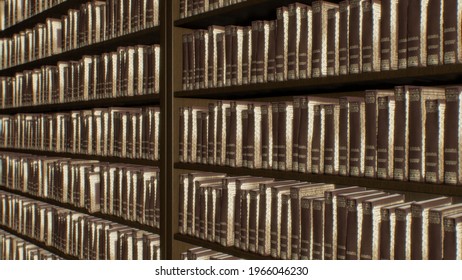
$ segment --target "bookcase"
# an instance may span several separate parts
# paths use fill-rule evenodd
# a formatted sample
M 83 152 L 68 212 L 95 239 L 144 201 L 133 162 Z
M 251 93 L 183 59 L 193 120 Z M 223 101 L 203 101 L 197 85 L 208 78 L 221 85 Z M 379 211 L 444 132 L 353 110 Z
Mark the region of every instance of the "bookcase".
M 245 259 L 268 259 L 272 258 L 192 237 L 178 232 L 180 174 L 192 172 L 208 172 L 225 173 L 231 176 L 245 176 L 266 177 L 281 180 L 297 180 L 305 182 L 316 182 L 350 186 L 358 186 L 404 194 L 407 200 L 420 200 L 443 196 L 452 196 L 454 202 L 461 202 L 462 189 L 457 185 L 423 183 L 321 174 L 315 174 L 265 169 L 257 169 L 179 162 L 179 108 L 186 106 L 200 106 L 207 107 L 209 103 L 219 100 L 270 102 L 291 101 L 296 95 L 311 95 L 337 98 L 345 96 L 364 96 L 364 89 L 389 89 L 399 85 L 437 86 L 457 84 L 462 77 L 462 64 L 453 64 L 334 76 L 192 90 L 182 90 L 182 36 L 192 30 L 204 29 L 212 25 L 249 25 L 256 20 L 275 20 L 277 8 L 297 2 L 311 5 L 313 0 L 285 0 L 281 1 L 265 0 L 248 0 L 188 17 L 180 18 L 180 0 L 159 0 L 159 26 L 151 27 L 96 43 L 0 70 L 0 76 L 13 77 L 16 73 L 48 65 L 55 65 L 60 61 L 78 60 L 86 55 L 96 55 L 116 51 L 118 47 L 127 46 L 160 44 L 159 94 L 141 95 L 47 104 L 0 109 L 0 115 L 13 115 L 23 113 L 36 113 L 40 114 L 86 110 L 97 108 L 159 106 L 161 111 L 159 146 L 160 156 L 157 160 L 36 150 L 22 149 L 16 147 L 0 148 L 0 154 L 5 152 L 29 154 L 50 157 L 58 157 L 114 163 L 159 167 L 159 195 L 160 223 L 158 228 L 131 221 L 112 215 L 90 212 L 84 208 L 1 186 L 2 191 L 113 222 L 133 228 L 160 235 L 160 245 L 161 259 L 179 259 L 182 252 L 190 248 L 199 246 Z M 60 18 L 70 9 L 76 9 L 88 0 L 64 1 L 1 31 L 0 38 L 7 37 L 43 22 L 50 17 Z M 0 225 L 0 228 L 63 258 L 75 259 L 75 257 Z

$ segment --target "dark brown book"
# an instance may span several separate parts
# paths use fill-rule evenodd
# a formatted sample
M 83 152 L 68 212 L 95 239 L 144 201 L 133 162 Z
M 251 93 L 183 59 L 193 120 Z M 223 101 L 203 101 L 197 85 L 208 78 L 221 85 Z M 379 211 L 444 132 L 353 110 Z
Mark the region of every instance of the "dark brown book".
M 323 105 L 322 109 L 324 113 L 324 144 L 323 153 L 321 156 L 323 159 L 323 163 L 321 166 L 321 171 L 325 174 L 331 174 L 335 175 L 338 174 L 338 148 L 339 144 L 338 142 L 339 112 L 339 104 L 331 104 L 327 105 Z
M 411 259 L 416 260 L 428 260 L 428 232 L 429 212 L 431 208 L 450 205 L 452 203 L 452 199 L 447 197 L 441 197 L 433 199 L 414 203 L 411 206 L 411 213 L 412 217 L 411 224 Z
M 232 76 L 233 54 L 233 27 L 235 26 L 226 26 L 225 29 L 224 42 L 225 48 L 224 46 L 225 52 L 225 60 L 224 58 L 225 63 L 224 74 L 223 73 L 224 79 L 224 85 L 229 86 L 231 85 Z
M 461 154 L 462 150 L 459 148 L 460 130 L 459 125 L 461 121 L 459 117 L 460 115 L 460 93 L 462 92 L 462 88 L 456 87 L 448 87 L 446 90 L 446 104 L 444 126 L 444 183 L 453 185 L 461 183 L 461 168 L 460 159 L 462 158 Z M 452 129 L 458 128 L 456 134 Z
M 307 7 L 307 5 L 299 3 L 289 4 L 289 16 L 288 25 L 290 31 L 288 35 L 288 63 L 288 79 L 299 79 L 299 60 L 298 62 L 299 54 L 299 45 L 301 38 L 301 22 L 303 17 L 305 17 L 301 15 L 304 13 L 306 14 L 311 9 Z
M 243 28 L 242 57 L 242 83 L 245 84 L 249 84 L 250 82 L 251 77 L 252 51 L 252 28 L 250 27 L 245 27 Z M 210 50 L 209 53 L 210 55 Z
M 252 24 L 251 29 L 252 45 L 251 52 L 250 71 L 251 83 L 257 83 L 257 71 L 258 65 L 257 61 L 258 57 L 258 52 L 260 48 L 259 45 L 260 41 L 259 37 L 262 33 L 259 32 L 259 21 L 253 21 Z
M 270 21 L 269 24 L 268 48 L 268 54 L 266 74 L 268 83 L 269 82 L 276 81 L 276 59 L 277 37 L 277 22 L 276 20 L 274 21 Z
M 301 114 L 300 116 L 302 97 L 294 97 L 293 102 L 293 119 L 292 140 L 292 170 L 296 172 L 300 171 L 299 170 L 299 156 L 298 152 L 299 148 L 298 146 L 300 130 L 300 122 Z
M 277 10 L 277 26 L 276 37 L 277 35 L 276 44 L 275 69 L 276 73 L 276 81 L 283 81 L 288 79 L 288 57 L 285 55 L 288 53 L 289 29 L 289 7 L 279 7 Z
M 270 152 L 272 148 L 270 145 L 270 138 L 269 136 L 272 131 L 272 127 L 269 125 L 272 125 L 272 119 L 270 119 L 270 113 L 272 117 L 272 109 L 271 105 L 262 105 L 261 112 L 261 146 L 262 168 L 265 169 L 269 169 L 272 164 L 272 160 Z M 273 144 L 274 146 L 274 139 Z
M 346 0 L 339 3 L 339 24 L 340 28 L 339 33 L 339 71 L 340 75 L 347 75 L 349 72 L 349 29 L 350 31 L 349 25 L 350 11 L 349 6 L 349 2 L 350 1 Z
M 453 205 L 438 207 L 430 209 L 428 217 L 428 260 L 442 260 L 443 258 L 444 225 L 443 221 L 445 217 L 453 215 L 462 213 L 462 203 Z
M 408 181 L 408 171 L 409 143 L 409 123 L 408 119 L 409 109 L 409 100 L 408 96 L 409 94 L 407 86 L 396 86 L 395 89 L 395 114 L 394 137 L 393 174 L 393 177 L 395 180 Z
M 268 53 L 267 52 L 269 33 L 270 25 L 270 21 L 258 21 L 258 47 L 256 51 L 257 52 L 256 61 L 256 82 L 261 83 L 266 82 L 267 58 Z
M 381 18 L 380 39 L 381 61 L 381 70 L 384 71 L 390 70 L 394 70 L 398 69 L 398 11 L 397 9 L 399 1 L 391 0 L 381 0 Z
M 398 68 L 403 69 L 407 68 L 407 63 L 408 41 L 408 19 L 410 15 L 408 14 L 409 6 L 409 2 L 413 0 L 400 0 L 398 3 L 398 11 L 397 9 L 398 17 L 398 23 L 397 21 L 398 29 Z
M 242 137 L 242 146 L 241 144 L 242 150 L 242 166 L 244 167 L 248 167 L 248 137 L 246 137 L 247 133 L 249 129 L 249 110 L 244 110 L 242 111 L 241 120 L 242 131 L 246 134 Z
M 459 63 L 462 59 L 461 44 L 459 39 L 461 35 L 460 32 L 461 32 L 459 28 L 462 18 L 458 12 L 459 11 L 460 3 L 458 0 L 454 0 L 450 1 L 444 1 L 443 14 L 443 41 L 443 48 L 444 64 L 450 64 Z
M 336 257 L 337 249 L 337 197 L 339 194 L 346 193 L 356 192 L 365 190 L 365 188 L 357 187 L 347 187 L 328 191 L 327 190 L 324 194 L 325 199 L 326 197 L 325 204 L 324 232 L 324 259 L 328 260 L 332 260 L 335 255 Z
M 207 154 L 206 156 L 208 165 L 209 164 L 215 164 L 216 143 L 217 139 L 216 122 L 217 118 L 216 117 L 216 107 L 214 103 L 209 103 L 208 117 L 208 121 L 207 136 L 208 137 L 207 144 Z M 181 130 L 181 125 L 180 128 Z
M 231 48 L 232 52 L 231 61 L 231 83 L 227 85 L 238 85 L 242 84 L 242 73 L 241 69 L 239 69 L 242 65 L 242 40 L 244 29 L 243 27 L 232 26 L 232 43 Z
M 427 36 L 426 40 L 427 52 L 427 65 L 438 65 L 444 63 L 443 54 L 444 33 L 443 26 L 443 21 L 444 1 L 440 0 L 428 0 L 427 21 Z
M 349 127 L 350 131 L 349 133 L 350 137 L 349 154 L 349 162 L 350 176 L 360 177 L 364 176 L 365 134 L 365 105 L 364 98 L 352 98 L 349 102 Z
M 327 33 L 327 57 L 326 66 L 327 76 L 337 76 L 339 73 L 339 13 L 339 8 L 332 8 L 328 10 Z
M 349 59 L 349 74 L 362 73 L 362 40 L 363 28 L 361 18 L 363 8 L 362 4 L 365 0 L 350 0 L 349 3 Z
M 428 1 L 423 2 L 419 0 L 408 0 L 409 2 L 408 10 L 407 37 L 407 67 L 421 67 L 426 66 L 427 62 L 427 9 Z M 432 20 L 439 21 L 438 19 L 434 19 Z
M 201 134 L 198 135 L 198 138 L 202 138 L 201 141 L 201 145 L 200 149 L 201 153 L 201 163 L 206 164 L 207 164 L 208 156 L 207 150 L 208 148 L 208 117 L 207 119 L 208 113 L 206 112 L 202 112 L 202 129 Z
M 345 176 L 349 176 L 350 172 L 350 127 L 349 116 L 350 118 L 349 109 L 349 102 L 347 98 L 340 98 L 339 102 L 340 106 L 339 113 L 339 175 Z
M 446 104 L 445 100 L 437 99 L 428 99 L 425 104 L 426 108 L 425 134 L 425 181 L 431 183 L 436 183 L 440 184 L 444 182 L 444 137 L 444 124 L 445 108 Z M 441 136 L 435 139 L 434 134 Z
M 458 245 L 458 240 L 460 240 L 460 224 L 462 220 L 462 214 L 456 214 L 446 217 L 445 216 L 443 220 L 444 226 L 444 236 L 443 249 L 444 247 L 443 258 L 445 260 L 461 260 L 460 253 L 460 245 Z
M 298 170 L 296 171 L 303 172 L 307 172 L 308 170 L 308 128 L 308 101 L 306 97 L 303 97 L 299 99 L 300 112 L 299 110 L 299 126 L 295 128 L 295 121 L 294 124 L 294 131 L 298 132 L 297 144 L 298 152 L 297 150 L 298 160 L 298 164 L 297 162 Z M 295 101 L 294 104 L 295 106 Z M 295 139 L 294 142 L 295 144 Z
M 291 240 L 290 235 L 291 237 L 291 223 L 292 225 L 291 216 L 291 204 L 290 193 L 283 193 L 281 196 L 281 203 L 280 216 L 281 214 L 280 223 L 280 232 L 279 245 L 280 243 L 279 253 L 278 257 L 283 260 L 290 259 L 291 255 L 291 243 L 290 245 Z
M 204 115 L 200 111 L 196 113 L 196 151 L 195 158 L 196 158 L 195 162 L 200 163 L 202 162 L 202 143 L 203 127 L 202 116 Z M 193 137 L 194 139 L 194 134 Z
M 314 198 L 320 198 L 317 196 L 306 196 L 301 198 L 300 203 L 301 208 L 300 209 L 300 219 L 304 222 L 300 224 L 300 237 L 299 241 L 300 243 L 299 254 L 296 254 L 296 259 L 307 260 L 311 260 L 313 252 L 312 248 L 313 248 L 312 240 L 314 223 L 313 222 L 313 216 L 312 207 Z M 292 252 L 292 258 L 295 258 L 294 252 Z
M 256 253 L 258 248 L 259 232 L 259 224 L 261 213 L 259 212 L 260 208 L 260 202 L 261 196 L 260 189 L 261 183 L 258 189 L 250 190 L 249 214 L 248 231 L 248 251 Z M 242 236 L 244 235 L 241 229 L 241 244 L 242 242 Z
M 312 45 L 311 41 L 312 35 L 312 27 L 311 25 L 312 11 L 310 6 L 303 6 L 300 11 L 300 23 L 298 23 L 300 27 L 300 31 L 298 43 L 298 71 L 300 79 L 304 79 L 311 78 L 312 66 L 310 53 L 312 53 Z
M 243 138 L 247 138 L 246 148 L 247 166 L 249 168 L 261 168 L 261 151 L 257 152 L 261 146 L 255 146 L 261 143 L 258 143 L 261 136 L 255 133 L 260 130 L 261 133 L 261 119 L 257 118 L 261 116 L 261 106 L 248 103 L 248 128 L 247 133 L 243 129 Z
M 313 135 L 311 149 L 311 173 L 317 174 L 322 173 L 321 168 L 321 140 L 322 134 L 321 109 L 321 105 L 314 105 L 313 108 Z
M 214 237 L 215 237 L 213 241 L 217 243 L 220 243 L 221 239 L 221 225 L 222 219 L 221 221 L 222 204 L 224 205 L 222 198 L 223 196 L 223 190 L 221 187 L 216 189 L 216 194 L 214 200 L 214 211 L 215 209 L 214 218 L 214 226 L 215 224 L 214 233 Z
M 376 260 L 380 259 L 380 226 L 382 221 L 382 217 L 380 211 L 382 207 L 393 205 L 404 202 L 404 195 L 394 194 L 383 197 L 363 201 L 362 210 L 363 219 L 362 223 L 361 244 L 359 259 L 364 260 Z
M 374 91 L 366 91 L 365 100 L 365 144 L 366 147 L 365 152 L 365 177 L 376 178 L 377 176 L 377 171 L 378 159 L 377 157 L 378 151 L 377 147 L 379 127 L 378 126 L 379 104 L 379 98 L 384 97 L 390 97 L 394 95 L 394 91 L 382 91 L 376 90 Z M 385 128 L 388 133 L 388 122 Z M 384 138 L 387 140 L 389 138 Z
M 387 97 L 378 97 L 376 101 L 377 105 L 377 144 L 376 148 L 377 168 L 377 178 L 384 179 L 393 179 L 393 161 L 394 133 L 395 118 L 394 120 L 395 112 L 395 96 L 389 96 Z M 367 123 L 367 116 L 366 121 Z
M 272 149 L 272 159 L 271 157 L 270 159 L 268 155 L 268 160 L 272 160 L 272 169 L 278 170 L 279 142 L 279 136 L 278 138 L 279 132 L 279 103 L 275 102 L 273 102 L 271 107 L 272 109 L 272 140 L 272 145 L 273 146 L 268 149 Z
M 226 54 L 225 33 L 218 33 L 216 39 L 217 43 L 217 87 L 222 87 L 225 85 L 226 71 Z
M 189 75 L 188 73 L 189 80 L 188 85 L 188 89 L 190 90 L 194 89 L 195 79 L 195 75 L 196 65 L 195 56 L 196 52 L 194 38 L 194 34 L 188 34 L 188 54 L 187 56 L 189 60 L 188 63 Z
M 324 231 L 323 231 L 325 219 L 325 198 L 318 198 L 313 200 L 312 210 L 313 216 L 313 232 L 312 237 L 313 235 L 312 258 L 314 260 L 323 260 L 324 252 Z

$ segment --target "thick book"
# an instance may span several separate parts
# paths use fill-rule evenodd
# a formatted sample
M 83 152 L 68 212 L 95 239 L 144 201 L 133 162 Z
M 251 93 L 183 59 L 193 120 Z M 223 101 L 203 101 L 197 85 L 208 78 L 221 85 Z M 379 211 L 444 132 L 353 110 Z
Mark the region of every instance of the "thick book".
M 409 4 L 411 0 L 399 0 L 397 10 L 398 15 L 397 16 L 398 20 L 397 24 L 398 28 L 398 68 L 403 69 L 407 68 L 407 62 L 408 42 L 408 16 Z
M 462 213 L 462 204 L 451 205 L 438 207 L 430 209 L 428 217 L 428 260 L 442 260 L 444 251 L 443 249 L 444 235 L 444 218 L 448 216 Z
M 395 106 L 395 96 L 387 96 L 385 97 L 378 97 L 376 101 L 377 105 L 377 125 L 376 160 L 377 160 L 376 169 L 377 178 L 384 179 L 393 179 L 393 158 L 394 148 Z
M 323 127 L 321 105 L 313 105 L 313 117 L 312 121 L 313 125 L 313 135 L 311 149 L 311 172 L 317 174 L 321 173 L 321 168 L 322 160 L 321 162 L 322 145 L 324 141 L 321 141 L 321 139 L 324 135 L 323 131 Z
M 207 63 L 208 67 L 207 74 L 207 84 L 209 88 L 213 88 L 218 87 L 218 74 L 219 62 L 218 58 L 219 54 L 218 43 L 218 35 L 221 34 L 223 35 L 225 31 L 223 27 L 219 26 L 208 26 L 208 54 Z
M 338 26 L 335 21 L 335 16 L 330 18 L 329 18 L 328 11 L 331 9 L 338 9 L 338 5 L 336 4 L 325 1 L 314 1 L 312 4 L 312 54 L 311 63 L 312 61 L 312 77 L 321 77 L 327 75 L 328 51 L 328 37 L 336 34 L 336 30 Z M 333 18 L 334 21 L 332 26 L 334 34 L 329 34 L 329 19 Z M 333 44 L 335 49 L 335 43 Z
M 290 193 L 283 193 L 281 196 L 281 214 L 280 212 L 281 218 L 280 237 L 279 244 L 280 242 L 279 253 L 280 251 L 278 258 L 285 260 L 290 259 L 291 255 L 291 237 L 290 239 L 292 226 L 291 213 L 291 204 Z
M 279 7 L 277 10 L 277 16 L 276 45 L 275 64 L 276 77 L 276 81 L 284 81 L 288 79 L 288 57 L 289 35 L 289 7 Z
M 379 136 L 378 138 L 379 128 L 379 99 L 381 98 L 394 96 L 394 92 L 385 90 L 370 90 L 365 92 L 365 163 L 365 171 L 364 173 L 365 177 L 375 178 L 377 177 L 378 157 L 378 144 Z M 384 129 L 384 127 L 388 133 L 390 127 L 386 126 L 381 128 Z M 388 137 L 384 139 L 388 140 Z
M 349 46 L 348 50 L 349 62 L 349 73 L 353 74 L 362 73 L 362 44 L 363 24 L 362 20 L 363 8 L 363 2 L 367 0 L 349 0 L 349 7 L 350 10 L 349 15 Z
M 339 24 L 340 28 L 339 33 L 339 75 L 347 75 L 349 72 L 349 35 L 350 29 L 349 24 L 350 14 L 349 1 L 345 0 L 339 3 Z
M 298 49 L 298 55 L 297 59 L 298 63 L 298 74 L 300 79 L 304 79 L 311 78 L 312 74 L 312 60 L 310 55 L 312 52 L 312 38 L 313 34 L 312 23 L 312 10 L 310 6 L 303 6 L 301 10 L 300 21 L 300 33 Z
M 462 249 L 459 241 L 461 238 L 461 230 L 462 214 L 454 214 L 443 219 L 444 227 L 443 258 L 445 260 L 462 260 Z
M 445 99 L 445 92 L 444 88 L 418 87 L 410 86 L 408 98 L 409 98 L 409 155 L 409 180 L 419 182 L 423 182 L 426 174 L 425 171 L 426 160 L 425 151 L 426 153 L 425 138 L 426 134 L 425 127 L 426 109 L 425 102 L 429 99 Z
M 313 255 L 313 229 L 315 225 L 313 221 L 313 202 L 315 198 L 320 198 L 320 196 L 306 196 L 301 198 L 300 205 L 301 209 L 300 210 L 300 218 L 304 222 L 300 224 L 300 243 L 299 254 L 294 255 L 292 251 L 292 258 L 296 257 L 295 259 L 307 260 L 311 260 Z
M 381 0 L 381 12 L 380 35 L 381 71 L 394 70 L 398 69 L 398 27 L 399 29 L 398 20 L 398 4 L 399 0 Z
M 364 98 L 350 98 L 349 101 L 349 142 L 349 175 L 352 176 L 360 177 L 364 176 L 365 144 L 365 102 Z
M 288 6 L 288 28 L 290 31 L 288 34 L 288 51 L 287 55 L 288 63 L 288 79 L 291 80 L 295 79 L 299 79 L 299 49 L 301 37 L 301 26 L 303 18 L 306 20 L 308 19 L 307 13 L 311 13 L 311 7 L 304 4 L 299 3 L 295 3 Z
M 268 49 L 268 54 L 266 72 L 266 79 L 268 82 L 272 82 L 276 81 L 276 61 L 277 39 L 277 20 L 274 20 L 269 22 L 269 28 Z
M 339 21 L 340 18 L 339 13 L 339 8 L 332 8 L 328 10 L 327 29 L 327 35 L 326 64 L 326 68 L 327 76 L 335 76 L 339 75 L 339 34 L 340 30 Z
M 361 246 L 360 253 L 358 257 L 363 260 L 378 260 L 380 256 L 380 226 L 382 221 L 381 208 L 384 207 L 404 202 L 404 195 L 398 194 L 394 194 L 383 197 L 367 200 L 362 202 L 362 213 L 363 217 L 361 239 Z
M 462 182 L 462 166 L 461 162 L 462 156 L 462 149 L 459 147 L 461 131 L 461 125 L 460 112 L 462 112 L 461 105 L 462 107 L 461 96 L 462 88 L 456 87 L 448 87 L 446 90 L 446 102 L 444 126 L 444 156 L 443 154 L 444 162 L 444 183 L 454 185 Z M 454 129 L 458 130 L 454 133 Z
M 243 249 L 248 249 L 248 251 L 256 253 L 258 248 L 259 232 L 259 222 L 261 213 L 259 212 L 260 208 L 260 202 L 261 192 L 260 190 L 262 183 L 258 188 L 250 190 L 249 198 L 248 215 L 245 216 L 248 217 L 248 229 L 247 233 L 243 232 L 242 227 L 241 228 L 241 245 L 246 244 Z M 245 243 L 245 237 L 247 237 L 247 243 Z
M 312 210 L 313 219 L 312 217 L 313 228 L 312 239 L 313 240 L 312 244 L 312 260 L 323 260 L 324 252 L 324 230 L 323 230 L 325 223 L 325 197 L 313 199 Z
M 408 12 L 407 37 L 407 67 L 425 67 L 427 64 L 427 24 L 428 4 L 428 0 L 424 1 L 418 0 L 409 0 Z M 439 21 L 439 19 L 434 19 L 435 21 Z
M 397 86 L 395 89 L 395 100 L 394 141 L 393 164 L 393 178 L 396 180 L 407 181 L 409 177 L 408 158 L 409 160 L 409 92 L 409 88 L 406 86 Z
M 229 109 L 229 117 L 227 108 L 227 113 L 226 119 L 230 121 L 226 123 L 226 127 L 227 131 L 226 137 L 230 136 L 229 137 L 229 141 L 226 141 L 226 165 L 233 167 L 242 167 L 242 142 L 243 137 L 242 122 L 242 112 L 247 109 L 248 106 L 246 102 L 231 102 L 231 106 Z
M 416 202 L 411 205 L 411 217 L 412 215 L 411 224 L 411 259 L 416 260 L 428 260 L 428 246 L 429 214 L 431 208 L 450 205 L 452 203 L 452 199 L 447 197 L 440 197 L 434 199 L 423 201 Z
M 245 84 L 249 84 L 251 79 L 252 53 L 252 27 L 244 27 L 243 32 L 242 58 L 242 83 Z M 209 59 L 213 59 L 214 57 L 209 54 Z
M 361 35 L 362 37 L 362 72 L 375 72 L 380 71 L 381 67 L 380 48 L 380 35 L 381 13 L 381 2 L 377 0 L 367 0 L 362 2 L 363 10 L 362 19 L 362 23 L 363 31 Z
M 462 48 L 461 41 L 462 31 L 460 28 L 462 21 L 462 16 L 459 12 L 462 6 L 462 1 L 458 0 L 452 1 L 444 1 L 443 13 L 443 41 L 444 39 L 443 48 L 443 54 L 444 64 L 449 64 L 460 63 L 462 60 Z
M 444 181 L 444 136 L 445 110 L 446 104 L 445 100 L 437 99 L 428 99 L 425 104 L 426 108 L 425 129 L 425 182 L 442 184 Z M 435 139 L 435 134 L 439 136 Z
M 323 105 L 321 110 L 324 121 L 323 127 L 324 133 L 324 141 L 321 156 L 322 159 L 321 170 L 325 174 L 330 174 L 334 175 L 338 174 L 338 165 L 339 137 L 338 139 L 339 131 L 339 116 L 340 106 L 337 102 L 336 104 L 331 104 Z
M 444 57 L 443 53 L 444 49 L 444 30 L 443 26 L 444 18 L 443 14 L 444 10 L 444 5 L 445 1 L 441 0 L 428 0 L 427 23 L 427 36 L 426 40 L 427 54 L 427 65 L 439 65 L 444 63 Z
M 293 123 L 292 128 L 293 126 L 292 133 L 292 169 L 294 172 L 298 172 L 299 168 L 299 162 L 298 145 L 300 130 L 301 106 L 302 100 L 304 98 L 300 97 L 297 96 L 293 98 Z

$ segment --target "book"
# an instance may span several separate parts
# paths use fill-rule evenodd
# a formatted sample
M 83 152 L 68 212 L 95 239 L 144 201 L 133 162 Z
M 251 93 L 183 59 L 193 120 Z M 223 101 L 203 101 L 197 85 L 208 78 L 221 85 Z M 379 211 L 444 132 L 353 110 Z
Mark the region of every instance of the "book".
M 460 240 L 460 222 L 462 215 L 460 214 L 455 214 L 443 218 L 444 227 L 443 260 L 458 260 L 462 259 L 460 245 L 457 244 L 457 240 Z
M 409 178 L 409 169 L 408 165 L 409 153 L 409 117 L 408 119 L 409 111 L 409 88 L 406 86 L 395 87 L 395 112 L 394 139 L 393 172 L 393 179 L 398 180 L 407 181 Z
M 340 35 L 339 34 L 340 30 L 339 21 L 340 18 L 339 13 L 339 8 L 332 8 L 328 10 L 327 31 L 327 59 L 326 63 L 327 69 L 327 76 L 335 76 L 339 75 L 339 39 Z
M 407 67 L 423 67 L 427 65 L 427 27 L 428 1 L 423 1 L 409 0 L 408 8 L 407 41 Z M 435 21 L 439 21 L 437 18 Z
M 378 105 L 377 116 L 377 144 L 376 148 L 377 168 L 377 178 L 384 179 L 393 179 L 393 162 L 394 151 L 395 107 L 395 100 L 394 96 L 389 96 L 387 97 L 378 97 L 376 101 Z
M 288 33 L 288 46 L 287 59 L 288 71 L 287 78 L 290 80 L 299 79 L 299 61 L 298 59 L 300 54 L 299 49 L 301 38 L 301 30 L 302 20 L 308 20 L 309 16 L 307 16 L 311 14 L 311 7 L 304 4 L 299 3 L 295 3 L 288 6 L 288 29 L 294 31 Z
M 403 69 L 407 68 L 407 64 L 408 40 L 408 25 L 410 21 L 408 19 L 410 15 L 408 14 L 409 6 L 411 0 L 398 0 L 397 14 L 398 22 L 397 21 L 398 31 L 398 69 Z M 417 13 L 420 11 L 416 11 Z
M 425 133 L 426 133 L 425 140 L 425 178 L 425 182 L 436 183 L 440 183 L 444 182 L 444 141 L 443 137 L 439 137 L 434 141 L 432 141 L 434 132 L 437 131 L 439 135 L 444 136 L 444 122 L 446 102 L 440 99 L 428 99 L 425 104 L 426 108 Z
M 350 20 L 349 22 L 350 16 L 350 9 L 348 0 L 343 1 L 339 2 L 339 24 L 340 28 L 339 33 L 339 75 L 348 75 L 350 67 L 349 66 L 349 44 Z
M 447 184 L 458 184 L 461 180 L 461 174 L 460 170 L 461 166 L 460 161 L 460 154 L 461 150 L 458 145 L 460 136 L 459 129 L 457 133 L 452 133 L 452 129 L 455 127 L 459 127 L 460 101 L 460 90 L 456 87 L 450 87 L 446 89 L 446 105 L 445 109 L 444 132 L 444 156 L 443 154 L 444 162 L 444 182 Z
M 390 70 L 394 70 L 398 69 L 398 35 L 399 21 L 398 17 L 399 15 L 398 6 L 399 0 L 382 0 L 381 3 L 381 13 L 380 36 L 380 40 L 381 70 L 384 71 Z
M 427 50 L 427 65 L 438 65 L 444 63 L 444 26 L 443 28 L 444 18 L 443 14 L 444 10 L 444 1 L 435 0 L 437 1 L 430 0 L 428 1 L 427 22 L 427 40 L 426 44 Z
M 437 207 L 430 209 L 428 217 L 428 260 L 442 260 L 444 251 L 443 249 L 444 235 L 444 218 L 448 216 L 459 214 L 462 212 L 461 204 L 452 205 Z
M 361 35 L 362 37 L 362 72 L 375 72 L 380 71 L 381 67 L 380 33 L 381 27 L 381 2 L 372 0 L 371 1 L 367 0 L 367 1 L 362 2 L 362 21 L 363 31 Z
M 288 69 L 289 35 L 289 7 L 278 7 L 277 10 L 277 27 L 276 34 L 277 32 L 276 54 L 275 58 L 276 68 L 276 81 L 284 81 L 288 79 Z
M 349 28 L 348 32 L 349 44 L 348 54 L 349 60 L 349 74 L 362 73 L 362 46 L 363 23 L 361 19 L 363 12 L 363 4 L 364 0 L 350 0 L 349 3 Z
M 461 47 L 459 41 L 461 35 L 461 31 L 458 27 L 462 19 L 461 15 L 457 12 L 460 8 L 461 2 L 459 1 L 451 1 L 447 2 L 444 2 L 443 13 L 443 41 L 444 39 L 443 48 L 443 54 L 444 64 L 449 64 L 460 63 L 462 56 Z

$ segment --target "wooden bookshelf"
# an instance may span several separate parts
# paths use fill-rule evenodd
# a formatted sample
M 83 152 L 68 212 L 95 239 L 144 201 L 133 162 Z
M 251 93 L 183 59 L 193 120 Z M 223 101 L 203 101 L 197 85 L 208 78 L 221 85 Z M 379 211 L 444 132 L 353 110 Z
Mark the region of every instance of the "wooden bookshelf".
M 174 235 L 175 240 L 187 243 L 206 248 L 219 252 L 225 253 L 231 255 L 241 258 L 249 260 L 276 260 L 269 256 L 263 256 L 255 253 L 244 251 L 234 247 L 226 247 L 219 244 L 207 241 L 186 235 L 178 234 L 178 233 Z
M 75 206 L 67 203 L 63 203 L 53 199 L 49 198 L 45 198 L 24 192 L 7 188 L 4 186 L 0 186 L 0 190 L 6 192 L 29 198 L 35 200 L 47 203 L 48 204 L 53 205 L 91 216 L 128 226 L 134 228 L 152 233 L 159 234 L 159 229 L 151 226 L 142 224 L 138 222 L 130 221 L 118 216 L 111 215 L 100 213 L 90 213 L 87 209 Z
M 24 20 L 4 29 L 4 30 L 0 31 L 0 38 L 9 37 L 24 30 L 29 28 L 33 28 L 37 24 L 43 22 L 48 18 L 61 18 L 62 15 L 67 14 L 68 9 L 79 9 L 80 5 L 89 1 L 87 0 L 67 0 L 39 13 L 32 16 Z
M 95 55 L 109 52 L 116 51 L 118 47 L 125 46 L 132 46 L 140 44 L 150 45 L 155 44 L 160 42 L 160 27 L 156 26 L 138 31 L 136 32 L 120 36 L 112 39 L 78 48 L 40 59 L 0 70 L 0 76 L 14 76 L 17 72 L 21 72 L 25 70 L 31 70 L 35 68 L 38 68 L 44 65 L 55 65 L 60 61 L 65 61 L 78 60 L 87 55 Z
M 6 152 L 27 154 L 31 154 L 39 156 L 54 157 L 58 157 L 75 159 L 90 160 L 97 160 L 101 162 L 117 163 L 132 164 L 136 165 L 159 166 L 159 161 L 145 159 L 141 159 L 123 158 L 111 156 L 90 155 L 82 154 L 78 154 L 63 152 L 43 151 L 39 150 L 27 149 L 5 148 L 0 147 L 0 152 Z
M 84 101 L 80 101 L 61 103 L 37 105 L 35 106 L 27 106 L 10 108 L 0 109 L 0 114 L 38 113 L 48 113 L 68 111 L 77 110 L 81 110 L 97 108 L 122 107 L 145 106 L 160 105 L 160 98 L 159 94 L 149 94 L 147 95 L 128 96 L 111 98 L 95 99 Z
M 14 230 L 11 229 L 2 225 L 0 225 L 0 229 L 4 231 L 14 235 L 21 239 L 22 239 L 37 246 L 58 256 L 64 259 L 69 260 L 78 260 L 78 258 L 74 256 L 66 254 L 59 250 L 54 247 L 46 245 L 44 242 L 38 241 L 29 237 L 19 233 Z

